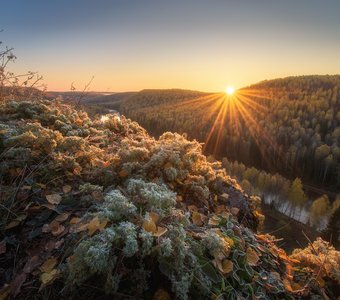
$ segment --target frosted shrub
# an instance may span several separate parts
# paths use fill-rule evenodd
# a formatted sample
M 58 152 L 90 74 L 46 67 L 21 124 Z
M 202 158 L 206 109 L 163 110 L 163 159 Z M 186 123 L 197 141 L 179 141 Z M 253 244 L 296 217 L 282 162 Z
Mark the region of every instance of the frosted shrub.
M 149 209 L 153 209 L 159 212 L 159 213 L 163 213 L 163 210 L 168 210 L 176 204 L 176 194 L 168 189 L 164 184 L 148 183 L 142 180 L 138 179 L 132 179 L 128 181 L 127 188 L 128 193 L 132 196 L 139 197 L 144 201 Z
M 104 203 L 100 207 L 101 213 L 102 211 L 102 216 L 107 218 L 112 221 L 116 221 L 121 219 L 123 216 L 128 217 L 137 213 L 137 207 L 118 190 L 113 190 L 106 194 L 104 198 Z
M 83 240 L 76 248 L 74 251 L 73 260 L 71 264 L 69 264 L 69 273 L 68 280 L 70 283 L 74 283 L 79 284 L 89 278 L 96 273 L 102 273 L 109 270 L 115 262 L 116 258 L 109 254 L 112 248 L 112 244 L 116 237 L 115 231 L 111 228 L 106 228 L 102 233 L 98 234 L 91 238 Z
M 162 238 L 160 242 L 160 250 L 161 254 L 163 257 L 167 257 L 171 256 L 173 251 L 171 239 L 167 238 Z
M 135 225 L 129 222 L 121 222 L 117 228 L 117 231 L 123 240 L 124 245 L 123 252 L 125 256 L 130 257 L 134 255 L 138 251 L 137 234 L 136 230 L 137 228 Z

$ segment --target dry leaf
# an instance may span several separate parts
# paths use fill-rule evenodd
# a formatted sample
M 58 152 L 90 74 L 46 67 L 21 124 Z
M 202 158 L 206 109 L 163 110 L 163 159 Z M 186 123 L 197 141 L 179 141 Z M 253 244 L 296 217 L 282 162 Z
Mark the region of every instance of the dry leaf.
M 69 185 L 66 185 L 62 187 L 62 189 L 65 194 L 70 192 L 72 189 L 73 188 Z
M 153 297 L 153 300 L 171 300 L 171 298 L 168 292 L 163 289 L 158 289 L 155 293 Z
M 129 174 L 126 170 L 122 170 L 119 172 L 119 176 L 122 178 L 124 178 L 128 176 Z
M 44 224 L 42 228 L 42 232 L 45 233 L 47 233 L 51 231 L 50 225 L 48 224 Z
M 7 230 L 15 227 L 19 225 L 20 223 L 21 222 L 17 220 L 13 220 L 4 228 Z
M 235 207 L 232 207 L 230 210 L 233 215 L 236 216 L 237 216 L 239 212 L 239 208 Z
M 49 194 L 51 195 L 46 195 L 46 197 L 47 201 L 51 204 L 59 204 L 61 202 L 62 198 L 59 194 Z
M 53 229 L 51 232 L 53 236 L 57 236 L 64 232 L 65 228 L 63 225 L 59 225 L 58 228 Z
M 232 239 L 228 237 L 224 237 L 224 240 L 228 243 L 229 247 L 233 247 L 234 246 L 234 242 L 233 239 Z
M 63 222 L 67 220 L 70 214 L 71 213 L 62 213 L 62 214 L 57 216 L 54 220 L 58 222 Z
M 48 203 L 47 204 L 43 204 L 40 206 L 45 207 L 51 210 L 55 210 L 55 205 Z
M 198 210 L 197 206 L 193 205 L 188 205 L 187 207 L 190 212 L 197 211 L 198 211 Z
M 0 290 L 0 300 L 4 300 L 8 299 L 9 296 L 11 292 L 11 286 L 9 284 L 5 284 Z
M 39 256 L 35 255 L 27 261 L 23 269 L 24 272 L 28 274 L 30 273 L 34 270 L 41 264 L 41 260 L 40 260 Z
M 197 211 L 193 211 L 192 214 L 192 218 L 193 224 L 198 226 L 202 226 L 204 222 L 204 218 L 205 216 L 198 212 Z
M 157 229 L 158 230 L 154 233 L 152 234 L 156 237 L 159 237 L 166 233 L 168 230 L 168 229 L 164 227 L 158 226 Z
M 227 193 L 223 193 L 220 197 L 224 199 L 225 200 L 226 200 L 230 197 L 229 196 Z
M 220 218 L 217 216 L 215 215 L 211 217 L 208 222 L 209 225 L 218 225 L 220 221 Z
M 255 250 L 251 249 L 253 248 L 248 247 L 246 253 L 247 261 L 250 266 L 256 266 L 259 260 L 259 257 Z
M 65 230 L 65 227 L 58 222 L 59 221 L 54 220 L 49 224 L 44 224 L 43 229 L 42 227 L 42 232 L 46 232 L 44 233 L 50 232 L 55 236 L 59 235 L 60 234 Z
M 158 219 L 159 219 L 159 215 L 158 214 L 154 212 L 150 212 L 149 215 L 150 219 L 155 223 L 157 223 Z
M 108 222 L 108 220 L 106 219 L 102 220 L 104 221 L 102 222 L 101 223 L 97 215 L 90 221 L 87 227 L 89 235 L 93 235 L 98 229 L 100 231 L 104 229 Z
M 78 233 L 84 231 L 88 229 L 88 224 L 86 223 L 79 223 L 75 224 L 70 230 L 70 233 Z
M 217 206 L 214 210 L 216 214 L 220 214 L 227 211 L 226 206 L 224 205 L 221 205 Z
M 93 191 L 91 194 L 94 199 L 94 200 L 98 201 L 102 201 L 104 198 L 103 193 L 100 191 Z
M 145 231 L 152 233 L 156 233 L 157 229 L 156 228 L 156 224 L 152 221 L 154 220 L 149 219 L 145 219 L 142 225 L 142 226 Z
M 176 198 L 177 203 L 178 202 L 182 202 L 183 201 L 183 197 L 181 195 L 177 195 Z
M 230 260 L 226 259 L 222 260 L 218 259 L 214 259 L 212 262 L 213 264 L 221 273 L 226 274 L 230 273 L 233 269 L 233 262 Z
M 51 272 L 41 274 L 41 275 L 40 279 L 43 285 L 40 288 L 40 289 L 45 286 L 51 283 L 58 277 L 59 273 L 60 272 L 56 269 L 54 269 L 50 271 Z
M 224 261 L 223 259 L 222 265 L 223 273 L 225 274 L 230 273 L 233 269 L 233 262 L 231 260 L 225 259 Z
M 25 220 L 27 216 L 27 214 L 22 214 L 20 215 L 9 223 L 5 228 L 6 230 L 9 229 L 13 228 L 17 226 L 21 223 L 21 221 Z
M 57 259 L 53 257 L 50 258 L 44 262 L 44 264 L 39 268 L 42 272 L 46 273 L 50 273 L 53 269 L 57 263 Z
M 76 217 L 74 217 L 70 220 L 70 224 L 77 224 L 79 222 L 80 218 Z

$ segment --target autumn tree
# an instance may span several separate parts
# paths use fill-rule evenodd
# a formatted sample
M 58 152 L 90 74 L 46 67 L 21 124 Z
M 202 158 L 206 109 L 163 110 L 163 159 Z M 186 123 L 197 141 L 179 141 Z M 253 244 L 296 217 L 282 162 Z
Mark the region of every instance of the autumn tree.
M 316 199 L 312 204 L 310 210 L 310 222 L 311 226 L 316 227 L 314 228 L 320 229 L 320 228 L 324 222 L 326 217 L 329 215 L 330 209 L 330 203 L 329 199 L 327 195 L 322 195 L 322 196 Z
M 296 178 L 292 183 L 289 189 L 288 194 L 288 200 L 289 200 L 291 204 L 291 208 L 290 215 L 294 217 L 295 213 L 296 207 L 300 208 L 301 213 L 301 209 L 306 202 L 307 198 L 303 190 L 303 186 L 301 180 L 302 179 Z

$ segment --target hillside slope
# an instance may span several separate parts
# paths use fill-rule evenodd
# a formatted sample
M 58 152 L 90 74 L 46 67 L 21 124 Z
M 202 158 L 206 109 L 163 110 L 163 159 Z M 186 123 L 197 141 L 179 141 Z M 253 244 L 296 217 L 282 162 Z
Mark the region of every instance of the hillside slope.
M 235 181 L 231 180 L 219 163 L 208 163 L 202 152 L 201 145 L 178 134 L 166 133 L 156 140 L 135 122 L 112 115 L 92 120 L 86 114 L 62 103 L 45 101 L 21 102 L 7 101 L 0 103 L 0 201 L 1 225 L 0 248 L 0 296 L 22 299 L 98 298 L 141 299 L 280 299 L 336 297 L 339 280 L 340 254 L 321 240 L 289 257 L 275 245 L 274 238 L 266 235 L 256 235 L 256 229 L 261 216 L 257 209 L 258 199 L 246 196 Z

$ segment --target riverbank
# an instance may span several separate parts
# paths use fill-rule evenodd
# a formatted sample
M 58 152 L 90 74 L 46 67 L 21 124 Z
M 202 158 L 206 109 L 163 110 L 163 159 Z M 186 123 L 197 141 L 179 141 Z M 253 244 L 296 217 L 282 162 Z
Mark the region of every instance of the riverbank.
M 284 249 L 289 253 L 295 248 L 303 248 L 307 246 L 310 240 L 314 240 L 321 234 L 309 226 L 295 220 L 276 210 L 269 205 L 263 204 L 261 206 L 262 213 L 265 215 L 265 220 L 263 225 L 260 231 L 262 233 L 269 233 L 275 236 L 279 239 L 282 238 L 282 241 L 278 242 L 278 246 Z

